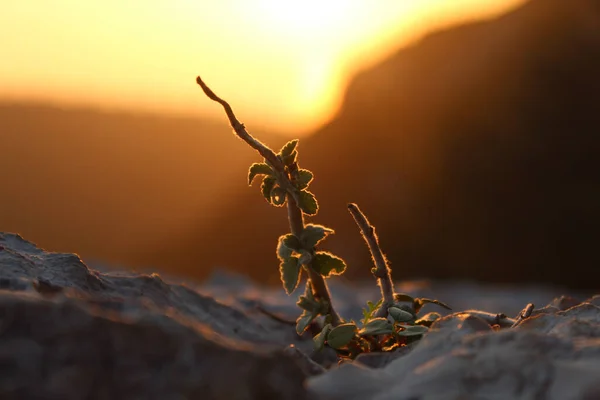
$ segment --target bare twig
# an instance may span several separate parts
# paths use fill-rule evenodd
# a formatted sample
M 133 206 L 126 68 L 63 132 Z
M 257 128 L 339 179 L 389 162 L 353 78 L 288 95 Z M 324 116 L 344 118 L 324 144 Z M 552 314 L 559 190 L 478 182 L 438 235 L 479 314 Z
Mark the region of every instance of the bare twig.
M 387 317 L 387 308 L 394 303 L 394 289 L 393 282 L 391 278 L 391 272 L 386 259 L 379 245 L 378 238 L 374 228 L 356 204 L 350 203 L 348 206 L 349 211 L 360 229 L 363 237 L 367 243 L 373 259 L 375 267 L 372 271 L 374 275 L 378 280 L 382 295 L 383 303 L 375 315 L 377 317 Z
M 500 313 L 501 314 L 496 314 L 483 311 L 475 310 L 467 310 L 458 314 L 468 314 L 482 319 L 490 325 L 498 325 L 503 328 L 511 327 L 515 323 L 515 319 L 509 318 L 504 314 Z
M 511 327 L 514 328 L 520 324 L 523 320 L 531 316 L 532 313 L 534 309 L 534 304 L 532 303 L 528 303 L 526 307 L 520 312 L 515 321 Z
M 199 76 L 196 79 L 197 84 L 202 88 L 207 97 L 223 106 L 231 125 L 237 135 L 260 154 L 272 167 L 276 173 L 278 182 L 288 193 L 287 209 L 291 233 L 299 238 L 304 230 L 304 221 L 302 212 L 298 206 L 298 201 L 297 192 L 288 175 L 285 170 L 285 165 L 277 154 L 266 145 L 253 137 L 246 129 L 244 125 L 236 117 L 231 107 L 227 102 L 216 95 L 206 84 Z M 329 312 L 332 320 L 331 323 L 335 326 L 341 323 L 341 319 L 333 307 L 329 291 L 323 277 L 311 268 L 307 268 L 308 275 L 312 285 L 315 297 L 322 299 L 328 304 Z

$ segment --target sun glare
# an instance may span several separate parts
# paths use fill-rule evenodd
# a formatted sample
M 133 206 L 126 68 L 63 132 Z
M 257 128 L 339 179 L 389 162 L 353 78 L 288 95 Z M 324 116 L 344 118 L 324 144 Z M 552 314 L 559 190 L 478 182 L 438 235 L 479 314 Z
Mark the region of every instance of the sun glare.
M 364 9 L 366 2 L 358 2 L 350 0 L 344 2 L 334 1 L 308 0 L 291 2 L 278 0 L 257 0 L 253 2 L 248 2 L 256 12 L 262 14 L 265 24 L 285 35 L 294 36 L 325 37 L 334 32 L 342 37 L 351 26 L 357 16 L 361 5 Z
M 449 23 L 490 16 L 524 1 L 520 0 L 313 0 L 294 1 L 280 0 L 223 0 L 208 2 L 185 0 L 143 0 L 88 2 L 77 0 L 7 2 L 0 14 L 0 37 L 7 38 L 0 48 L 0 99 L 48 101 L 122 109 L 164 111 L 197 115 L 203 110 L 221 116 L 214 106 L 202 101 L 192 79 L 201 73 L 219 93 L 228 98 L 248 123 L 284 130 L 289 134 L 308 132 L 330 118 L 340 103 L 346 82 L 356 72 L 378 61 L 418 35 Z

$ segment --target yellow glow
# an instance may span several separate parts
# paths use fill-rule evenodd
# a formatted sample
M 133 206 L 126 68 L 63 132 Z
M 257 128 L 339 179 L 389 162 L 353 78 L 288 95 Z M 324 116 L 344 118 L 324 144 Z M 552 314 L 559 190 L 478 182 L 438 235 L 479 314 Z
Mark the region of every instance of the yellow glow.
M 199 115 L 206 112 L 221 117 L 219 108 L 204 99 L 193 81 L 198 73 L 220 94 L 231 102 L 242 120 L 257 128 L 267 127 L 289 134 L 301 134 L 324 122 L 338 107 L 345 84 L 352 74 L 380 60 L 400 47 L 430 30 L 451 24 L 496 15 L 523 2 L 519 0 L 320 0 L 287 1 L 283 0 L 226 0 L 212 1 L 190 0 L 114 0 L 92 1 L 70 0 L 30 0 L 5 2 L 0 17 L 0 98 L 29 99 L 114 108 L 153 110 Z

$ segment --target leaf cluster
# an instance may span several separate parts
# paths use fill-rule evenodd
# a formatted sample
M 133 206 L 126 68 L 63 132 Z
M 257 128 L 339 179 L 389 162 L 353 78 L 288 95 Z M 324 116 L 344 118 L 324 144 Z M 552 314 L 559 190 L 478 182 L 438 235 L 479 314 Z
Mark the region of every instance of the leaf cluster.
M 295 199 L 300 209 L 307 215 L 316 215 L 318 208 L 318 203 L 314 194 L 307 190 L 314 177 L 313 173 L 306 169 L 299 168 L 297 161 L 298 153 L 296 149 L 299 140 L 295 139 L 285 144 L 277 154 L 278 159 L 283 163 L 284 167 L 283 176 L 266 160 L 262 163 L 253 163 L 250 167 L 248 173 L 248 183 L 250 186 L 256 176 L 263 176 L 261 186 L 261 192 L 266 201 L 275 206 L 283 206 L 290 196 Z M 292 182 L 291 188 L 286 182 Z
M 417 315 L 424 304 L 431 303 L 449 309 L 447 305 L 437 300 L 422 298 L 414 298 L 406 294 L 395 294 L 395 303 L 387 308 L 387 318 L 374 316 L 383 305 L 383 299 L 376 303 L 367 302 L 367 306 L 363 311 L 363 318 L 359 324 L 353 321 L 333 327 L 329 324 L 324 325 L 322 329 L 313 339 L 315 348 L 319 350 L 327 346 L 333 348 L 341 358 L 355 358 L 359 353 L 378 351 L 390 351 L 419 339 L 425 334 L 433 323 L 442 316 L 436 312 L 431 312 L 421 317 Z

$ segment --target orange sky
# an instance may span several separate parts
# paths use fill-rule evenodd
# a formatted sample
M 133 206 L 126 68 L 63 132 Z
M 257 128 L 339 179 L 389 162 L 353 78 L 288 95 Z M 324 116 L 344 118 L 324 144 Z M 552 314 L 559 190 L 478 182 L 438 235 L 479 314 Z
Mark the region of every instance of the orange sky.
M 153 110 L 199 115 L 221 115 L 221 110 L 203 97 L 193 80 L 199 73 L 218 94 L 230 101 L 241 120 L 256 127 L 266 127 L 292 134 L 302 134 L 328 119 L 337 108 L 345 84 L 352 73 L 380 60 L 403 44 L 410 42 L 429 30 L 464 21 L 497 15 L 525 1 L 519 0 L 311 0 L 294 1 L 274 0 L 113 0 L 93 1 L 71 0 L 29 0 L 4 2 L 0 14 L 0 98 L 40 100 L 107 108 Z

